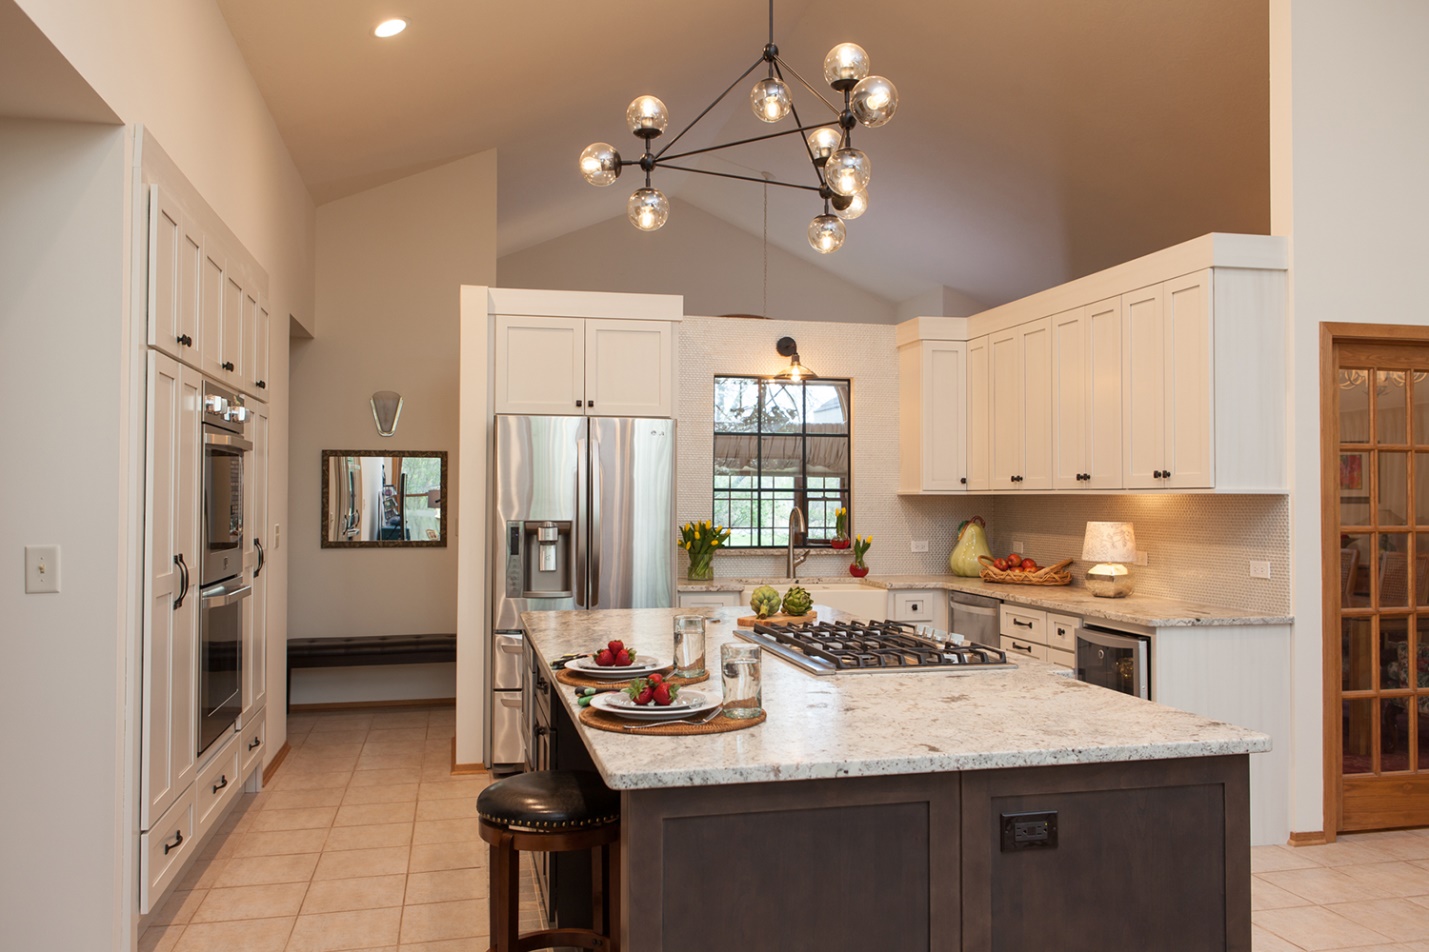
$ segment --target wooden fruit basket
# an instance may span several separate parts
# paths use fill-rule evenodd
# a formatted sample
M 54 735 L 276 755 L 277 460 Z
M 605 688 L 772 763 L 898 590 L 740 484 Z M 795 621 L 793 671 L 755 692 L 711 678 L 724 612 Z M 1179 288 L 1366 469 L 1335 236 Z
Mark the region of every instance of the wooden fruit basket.
M 1073 576 L 1066 570 L 1073 560 L 1069 558 L 1052 565 L 1046 566 L 1032 572 L 999 570 L 993 566 L 993 559 L 988 556 L 980 556 L 978 560 L 983 566 L 979 576 L 985 581 L 999 583 L 1050 586 L 1064 586 L 1070 584 Z

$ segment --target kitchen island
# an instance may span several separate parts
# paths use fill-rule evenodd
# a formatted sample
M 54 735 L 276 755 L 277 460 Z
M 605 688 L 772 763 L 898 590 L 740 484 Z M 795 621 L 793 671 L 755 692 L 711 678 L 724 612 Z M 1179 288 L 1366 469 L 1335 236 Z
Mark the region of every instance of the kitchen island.
M 767 653 L 763 661 L 765 724 L 732 733 L 678 737 L 627 736 L 582 726 L 573 690 L 554 683 L 553 727 L 563 739 L 555 767 L 589 761 L 622 796 L 623 950 L 842 949 L 1250 949 L 1248 755 L 1270 748 L 1267 736 L 1077 682 L 1048 664 L 1020 659 L 1014 670 L 813 676 Z M 526 613 L 523 622 L 546 684 L 553 684 L 549 660 L 620 638 L 646 655 L 670 655 L 672 609 Z M 732 637 L 736 611 L 722 610 L 709 627 L 708 657 Z M 707 688 L 720 693 L 716 671 Z

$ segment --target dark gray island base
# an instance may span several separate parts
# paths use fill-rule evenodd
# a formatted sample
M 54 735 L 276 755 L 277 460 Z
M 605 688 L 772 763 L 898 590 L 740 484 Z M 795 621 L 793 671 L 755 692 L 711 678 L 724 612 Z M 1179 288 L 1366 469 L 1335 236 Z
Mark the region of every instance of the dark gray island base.
M 881 770 L 865 759 L 822 779 L 767 778 L 771 758 L 789 756 L 787 739 L 758 733 L 776 721 L 778 702 L 824 703 L 837 713 L 825 716 L 826 729 L 857 752 L 860 721 L 878 714 L 859 703 L 858 692 L 893 689 L 891 679 L 927 682 L 929 676 L 851 677 L 830 700 L 828 679 L 813 679 L 765 655 L 767 725 L 731 734 L 678 738 L 646 738 L 595 731 L 575 723 L 573 698 L 539 659 L 550 722 L 550 767 L 598 769 L 622 795 L 621 883 L 623 952 L 731 952 L 735 950 L 1084 952 L 1251 950 L 1248 750 L 1264 749 L 1264 736 L 1201 719 L 1200 747 L 1186 746 L 1186 755 L 1105 761 L 1107 722 L 1088 707 L 1085 731 L 1095 742 L 1067 754 L 1074 762 L 969 769 Z M 552 881 L 561 924 L 578 925 L 588 917 L 588 857 L 564 853 Z M 1145 705 L 1142 716 L 1173 722 L 1166 735 L 1139 737 L 1137 747 L 1170 743 L 1180 713 L 1093 688 L 1082 703 L 1077 684 L 1070 703 Z M 971 676 L 956 679 L 959 699 L 980 693 L 1036 694 L 1041 681 L 995 683 Z M 957 727 L 934 725 L 901 745 L 949 757 Z M 757 782 L 709 782 L 717 762 L 758 777 Z M 536 633 L 531 642 L 541 657 L 555 657 L 572 646 Z M 995 757 L 1016 763 L 1031 743 L 1024 733 Z M 1027 666 L 1016 678 L 1057 678 L 1048 670 Z M 814 761 L 814 737 L 807 758 L 787 760 L 787 774 Z M 790 697 L 797 685 L 818 680 L 807 699 Z M 1062 682 L 1045 690 L 1069 692 Z

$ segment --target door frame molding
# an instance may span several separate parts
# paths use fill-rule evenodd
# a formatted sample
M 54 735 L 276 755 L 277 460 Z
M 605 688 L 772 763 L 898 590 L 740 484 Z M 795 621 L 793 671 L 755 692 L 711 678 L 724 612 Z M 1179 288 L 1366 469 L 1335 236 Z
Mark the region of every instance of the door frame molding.
M 1339 563 L 1338 524 L 1329 514 L 1336 512 L 1338 496 L 1338 422 L 1334 416 L 1335 369 L 1334 346 L 1337 341 L 1375 341 L 1429 344 L 1429 326 L 1361 323 L 1327 322 L 1320 324 L 1320 472 L 1322 598 L 1321 603 L 1322 669 L 1322 717 L 1323 821 L 1324 842 L 1332 842 L 1337 838 L 1340 815 L 1341 748 L 1331 742 L 1338 736 L 1339 704 L 1331 704 L 1331 696 L 1337 697 L 1340 686 L 1336 677 L 1340 653 L 1340 632 L 1334 624 L 1338 616 Z

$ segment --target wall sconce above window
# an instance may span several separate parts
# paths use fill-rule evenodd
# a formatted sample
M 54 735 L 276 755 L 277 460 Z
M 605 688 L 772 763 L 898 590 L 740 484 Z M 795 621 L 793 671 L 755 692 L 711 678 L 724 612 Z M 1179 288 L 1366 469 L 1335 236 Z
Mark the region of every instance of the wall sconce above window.
M 789 379 L 795 381 L 810 378 L 817 378 L 817 374 L 801 364 L 797 348 L 797 343 L 794 338 L 785 336 L 779 339 L 775 346 L 779 355 L 791 358 L 789 367 L 775 375 L 776 379 Z
M 402 407 L 403 399 L 399 393 L 392 391 L 378 391 L 371 396 L 371 403 L 374 419 L 379 435 L 385 437 L 390 437 L 394 435 Z

